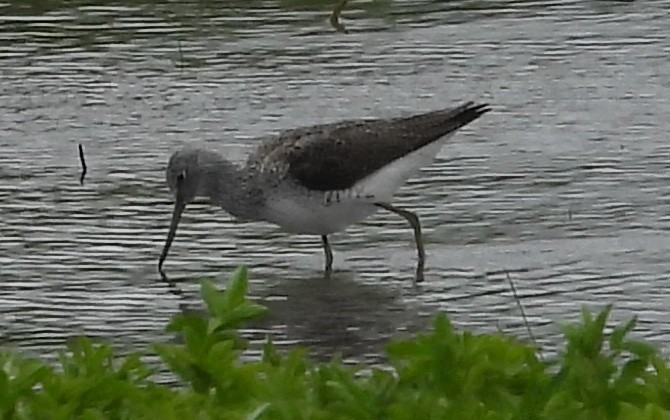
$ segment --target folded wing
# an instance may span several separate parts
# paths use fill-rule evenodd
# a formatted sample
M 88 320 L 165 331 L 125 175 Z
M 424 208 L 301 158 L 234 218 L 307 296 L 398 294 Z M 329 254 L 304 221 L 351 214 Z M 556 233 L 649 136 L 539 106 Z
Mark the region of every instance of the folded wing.
M 308 189 L 321 191 L 344 190 L 351 188 L 356 182 L 374 173 L 388 164 L 445 136 L 452 133 L 490 110 L 487 104 L 476 104 L 469 102 L 455 108 L 440 110 L 404 118 L 348 121 L 285 131 L 260 149 L 256 156 L 266 162 L 285 162 L 288 166 L 288 173 L 294 180 Z

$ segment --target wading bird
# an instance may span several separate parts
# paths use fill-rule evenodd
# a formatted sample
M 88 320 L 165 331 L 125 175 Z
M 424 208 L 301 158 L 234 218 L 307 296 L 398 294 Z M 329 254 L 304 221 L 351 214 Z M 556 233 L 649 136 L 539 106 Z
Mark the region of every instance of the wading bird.
M 420 282 L 424 277 L 425 255 L 420 223 L 416 214 L 391 204 L 395 192 L 422 167 L 429 165 L 449 137 L 459 129 L 490 110 L 487 104 L 469 102 L 459 106 L 402 118 L 367 120 L 353 120 L 288 130 L 264 139 L 242 166 L 231 162 L 218 152 L 208 149 L 188 147 L 174 153 L 169 160 L 166 172 L 167 184 L 176 201 L 166 241 L 158 265 L 159 272 L 166 279 L 162 269 L 185 206 L 199 196 L 206 196 L 236 218 L 271 222 L 292 233 L 320 235 L 325 254 L 325 271 L 327 276 L 331 274 L 333 257 L 328 235 L 340 231 L 382 209 L 395 213 L 406 219 L 413 229 L 418 256 L 415 281 Z

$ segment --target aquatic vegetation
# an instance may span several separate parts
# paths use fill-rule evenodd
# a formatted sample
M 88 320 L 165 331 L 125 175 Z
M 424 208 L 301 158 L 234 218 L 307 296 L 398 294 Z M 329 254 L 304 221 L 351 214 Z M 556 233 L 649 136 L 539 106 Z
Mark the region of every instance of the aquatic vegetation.
M 182 382 L 182 386 L 165 386 L 152 381 L 153 370 L 143 362 L 140 353 L 119 358 L 110 345 L 94 343 L 85 337 L 72 342 L 61 357 L 59 366 L 53 367 L 10 351 L 0 352 L 0 417 L 4 419 L 116 418 L 207 418 L 246 419 L 353 418 L 365 419 L 448 418 L 572 418 L 576 419 L 625 418 L 670 418 L 670 366 L 653 346 L 627 338 L 636 320 L 606 329 L 610 307 L 595 316 L 585 310 L 580 324 L 565 327 L 566 351 L 555 361 L 543 362 L 533 347 L 503 335 L 480 335 L 456 331 L 445 315 L 437 316 L 432 330 L 409 340 L 393 342 L 388 347 L 389 367 L 364 374 L 359 368 L 348 367 L 336 360 L 323 364 L 311 362 L 301 348 L 281 355 L 268 340 L 264 347 L 261 361 L 241 362 L 241 354 L 248 344 L 236 331 L 247 323 L 265 315 L 266 309 L 246 298 L 248 277 L 246 269 L 239 269 L 222 293 L 210 282 L 202 281 L 201 294 L 210 315 L 176 315 L 167 328 L 181 337 L 178 341 L 160 344 L 151 349 Z

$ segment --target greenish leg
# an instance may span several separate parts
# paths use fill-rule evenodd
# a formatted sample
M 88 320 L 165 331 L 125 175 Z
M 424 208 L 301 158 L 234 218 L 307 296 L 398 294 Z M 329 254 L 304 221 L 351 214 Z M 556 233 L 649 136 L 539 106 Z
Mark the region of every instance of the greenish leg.
M 425 252 L 422 233 L 419 219 L 417 215 L 409 211 L 395 207 L 386 203 L 374 203 L 379 207 L 399 215 L 406 219 L 414 230 L 414 236 L 416 244 L 418 256 L 418 262 L 416 270 L 416 276 L 415 280 L 418 284 L 424 280 Z

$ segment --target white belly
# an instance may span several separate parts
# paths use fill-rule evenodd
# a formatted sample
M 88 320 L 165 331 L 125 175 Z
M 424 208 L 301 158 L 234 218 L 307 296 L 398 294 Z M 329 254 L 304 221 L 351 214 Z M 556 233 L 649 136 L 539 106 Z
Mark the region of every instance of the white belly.
M 268 221 L 278 225 L 284 230 L 292 233 L 325 235 L 343 230 L 350 225 L 361 221 L 376 212 L 379 208 L 373 204 L 359 201 L 337 202 L 326 204 L 313 199 L 303 198 L 282 198 L 269 201 L 267 204 L 265 218 Z
M 442 138 L 394 161 L 358 182 L 350 190 L 328 193 L 330 198 L 326 200 L 323 192 L 314 192 L 310 198 L 305 195 L 298 194 L 287 196 L 277 195 L 268 197 L 264 211 L 264 219 L 278 225 L 288 232 L 296 233 L 324 235 L 344 230 L 347 226 L 362 221 L 379 209 L 374 203 L 390 203 L 396 191 L 415 173 L 422 167 L 430 164 L 451 134 Z

